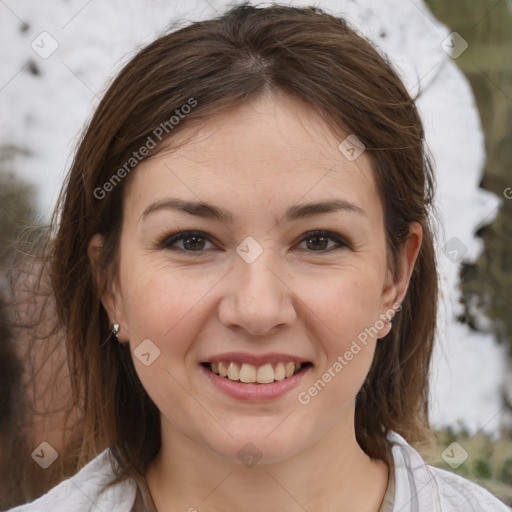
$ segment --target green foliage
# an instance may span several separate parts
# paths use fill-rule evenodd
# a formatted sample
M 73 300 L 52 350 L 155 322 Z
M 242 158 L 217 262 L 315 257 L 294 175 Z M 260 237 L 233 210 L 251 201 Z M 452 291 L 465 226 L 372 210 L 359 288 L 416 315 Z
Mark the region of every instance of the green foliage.
M 419 451 L 427 463 L 445 470 L 452 472 L 472 481 L 485 488 L 508 505 L 512 505 L 512 431 L 502 431 L 498 440 L 482 432 L 472 435 L 464 427 L 457 430 L 450 426 L 442 429 L 434 430 L 434 438 L 432 444 L 427 447 L 417 447 Z M 457 467 L 451 467 L 443 457 L 443 453 L 453 442 L 457 442 L 467 453 L 467 459 Z
M 492 472 L 490 468 L 489 464 L 486 460 L 478 459 L 475 464 L 475 475 L 479 478 L 484 479 L 488 479 L 492 478 Z
M 501 481 L 512 486 L 512 457 L 509 457 L 504 461 L 502 469 L 499 478 Z

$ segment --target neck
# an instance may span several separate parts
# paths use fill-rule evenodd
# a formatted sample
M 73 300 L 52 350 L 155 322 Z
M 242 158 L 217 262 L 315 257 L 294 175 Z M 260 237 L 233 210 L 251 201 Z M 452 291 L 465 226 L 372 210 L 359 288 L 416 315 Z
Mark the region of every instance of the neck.
M 158 511 L 181 509 L 187 511 L 212 510 L 216 512 L 238 510 L 253 512 L 268 512 L 270 503 L 273 510 L 288 512 L 305 510 L 346 512 L 356 510 L 360 512 L 378 512 L 388 484 L 389 470 L 383 460 L 371 460 L 358 445 L 354 434 L 353 411 L 333 429 L 306 449 L 280 461 L 267 463 L 263 458 L 251 467 L 229 460 L 208 448 L 200 445 L 184 435 L 164 419 L 162 423 L 162 446 L 158 455 L 149 467 L 146 476 L 148 487 Z

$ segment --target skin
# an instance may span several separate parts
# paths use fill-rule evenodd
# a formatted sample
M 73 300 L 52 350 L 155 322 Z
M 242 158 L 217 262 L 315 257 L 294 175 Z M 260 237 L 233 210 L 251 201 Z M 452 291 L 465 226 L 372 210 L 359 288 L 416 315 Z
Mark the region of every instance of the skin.
M 186 144 L 142 162 L 130 178 L 125 194 L 119 272 L 102 301 L 112 320 L 120 324 L 119 342 L 129 342 L 132 350 L 148 338 L 160 349 L 160 356 L 148 367 L 133 357 L 140 380 L 161 412 L 162 449 L 147 471 L 148 486 L 158 510 L 221 511 L 345 511 L 378 512 L 388 483 L 388 468 L 382 460 L 371 460 L 356 442 L 354 423 L 355 397 L 368 374 L 377 341 L 390 331 L 387 322 L 374 338 L 306 406 L 298 402 L 297 393 L 308 389 L 349 347 L 358 334 L 375 324 L 393 305 L 403 300 L 421 243 L 421 227 L 414 223 L 399 262 L 400 274 L 394 279 L 387 260 L 382 206 L 366 152 L 351 163 L 337 148 L 340 141 L 308 106 L 279 92 L 262 96 L 202 123 L 196 131 L 187 127 L 174 138 Z M 214 354 L 233 350 L 259 354 L 277 351 L 300 356 L 314 365 L 299 387 L 270 403 L 245 403 L 222 394 L 201 375 L 198 364 Z M 234 217 L 230 224 L 164 208 L 142 215 L 151 204 L 170 197 L 208 202 L 231 211 Z M 276 224 L 287 209 L 295 204 L 341 198 L 361 208 L 364 212 L 336 211 Z M 167 236 L 185 230 L 203 231 L 212 241 L 201 239 L 199 250 L 179 239 L 172 249 L 158 244 Z M 247 263 L 235 250 L 248 235 L 254 238 L 264 251 L 253 263 Z M 253 467 L 243 466 L 236 454 L 247 442 L 254 443 L 262 457 Z M 304 234 L 317 228 L 340 234 L 351 246 L 338 245 L 335 240 L 303 239 Z M 91 241 L 90 254 L 93 263 L 102 243 L 99 234 Z

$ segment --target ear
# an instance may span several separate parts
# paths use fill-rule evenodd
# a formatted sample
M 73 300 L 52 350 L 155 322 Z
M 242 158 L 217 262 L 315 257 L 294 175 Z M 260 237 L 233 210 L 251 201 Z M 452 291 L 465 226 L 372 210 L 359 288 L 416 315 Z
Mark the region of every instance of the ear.
M 386 312 L 392 311 L 396 312 L 404 299 L 407 291 L 412 273 L 421 247 L 423 231 L 421 225 L 416 222 L 412 222 L 409 227 L 409 234 L 397 258 L 397 274 L 393 275 L 392 269 L 388 269 L 386 282 L 383 288 L 381 300 L 382 307 L 381 318 L 390 316 Z M 388 322 L 378 337 L 381 338 L 388 334 L 391 329 L 391 325 Z
M 109 269 L 102 267 L 100 258 L 104 243 L 104 236 L 96 233 L 88 244 L 88 257 L 91 265 L 93 278 L 100 295 L 101 302 L 108 315 L 110 323 L 113 326 L 117 322 L 120 326 L 120 330 L 118 334 L 118 340 L 123 342 L 128 341 L 124 318 L 122 310 L 122 302 L 118 291 L 117 280 L 114 276 L 110 275 Z

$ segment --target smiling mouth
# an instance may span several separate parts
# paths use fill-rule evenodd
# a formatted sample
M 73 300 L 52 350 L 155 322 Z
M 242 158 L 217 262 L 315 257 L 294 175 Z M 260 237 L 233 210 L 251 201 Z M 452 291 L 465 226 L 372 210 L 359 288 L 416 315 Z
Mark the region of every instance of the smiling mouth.
M 213 373 L 220 376 L 235 382 L 249 383 L 268 384 L 278 381 L 284 380 L 293 376 L 300 372 L 305 368 L 312 366 L 311 362 L 301 363 L 288 362 L 268 363 L 260 366 L 256 366 L 246 363 L 240 363 L 232 361 L 224 362 L 204 362 L 200 364 Z

